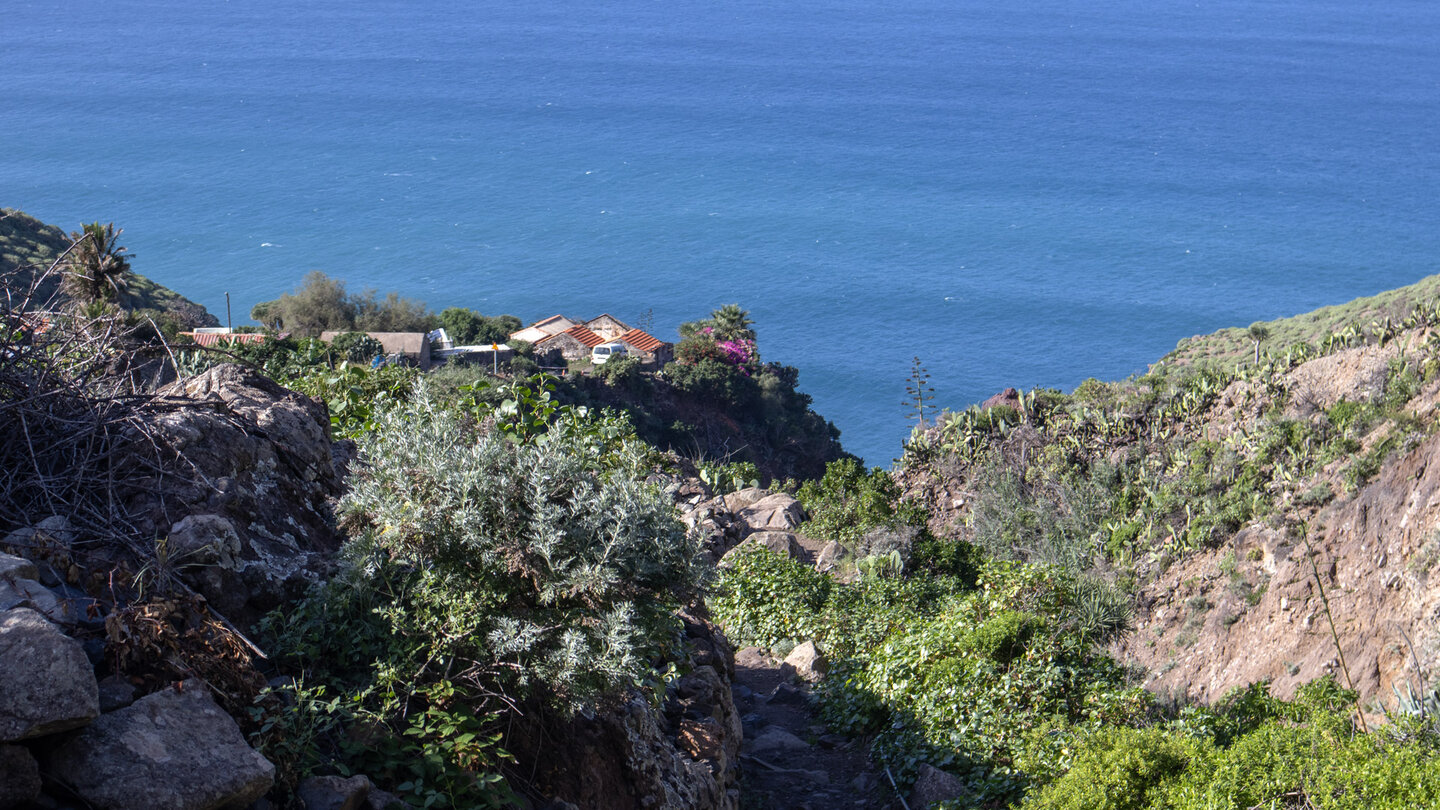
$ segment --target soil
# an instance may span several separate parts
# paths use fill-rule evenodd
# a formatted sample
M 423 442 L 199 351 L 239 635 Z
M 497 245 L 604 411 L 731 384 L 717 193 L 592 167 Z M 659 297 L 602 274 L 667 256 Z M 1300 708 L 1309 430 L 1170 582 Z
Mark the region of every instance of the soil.
M 864 808 L 868 810 L 900 810 L 902 805 L 883 772 L 870 761 L 868 741 L 829 733 L 812 708 L 809 685 L 795 675 L 794 669 L 752 646 L 736 653 L 733 691 L 737 708 L 742 714 L 745 741 L 741 750 L 741 805 L 744 810 L 829 810 L 833 808 Z

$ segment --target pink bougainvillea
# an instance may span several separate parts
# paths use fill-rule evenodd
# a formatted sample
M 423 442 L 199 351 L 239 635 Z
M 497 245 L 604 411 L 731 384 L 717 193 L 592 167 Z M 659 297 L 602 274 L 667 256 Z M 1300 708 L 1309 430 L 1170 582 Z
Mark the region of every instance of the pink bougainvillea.
M 724 340 L 715 342 L 723 353 L 725 360 L 733 365 L 740 366 L 750 365 L 756 358 L 756 348 L 754 340 Z

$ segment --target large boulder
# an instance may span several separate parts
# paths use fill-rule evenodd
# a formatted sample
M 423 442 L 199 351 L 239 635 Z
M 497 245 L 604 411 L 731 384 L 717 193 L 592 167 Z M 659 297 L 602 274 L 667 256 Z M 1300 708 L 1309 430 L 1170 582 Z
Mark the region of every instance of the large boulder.
M 90 806 L 104 810 L 213 810 L 232 805 L 243 807 L 264 795 L 274 783 L 275 767 L 249 745 L 235 721 L 218 706 L 198 681 L 186 681 L 180 689 L 172 688 L 148 696 L 123 709 L 104 715 L 48 756 L 46 772 L 64 784 Z
M 99 716 L 98 688 L 92 667 L 79 642 L 65 635 L 53 624 L 30 608 L 17 608 L 0 613 L 0 742 L 9 742 L 47 735 L 84 726 Z
M 796 535 L 788 532 L 772 531 L 760 531 L 750 535 L 742 542 L 731 549 L 722 556 L 718 565 L 722 568 L 733 567 L 735 555 L 747 553 L 750 548 L 761 547 L 788 559 L 801 559 L 804 555 L 805 551 L 798 541 Z
M 751 531 L 793 531 L 804 521 L 804 509 L 794 497 L 784 493 L 775 493 L 764 497 L 735 512 L 737 518 L 748 526 Z

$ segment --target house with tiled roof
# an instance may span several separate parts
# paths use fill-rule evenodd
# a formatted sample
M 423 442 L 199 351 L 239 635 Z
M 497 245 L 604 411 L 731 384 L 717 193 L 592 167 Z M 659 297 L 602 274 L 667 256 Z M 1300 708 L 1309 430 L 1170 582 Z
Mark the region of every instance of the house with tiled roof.
M 536 357 L 543 365 L 589 359 L 595 346 L 612 342 L 624 342 L 628 352 L 647 366 L 657 368 L 673 359 L 673 346 L 629 325 L 607 313 L 587 321 L 577 321 L 557 315 L 541 320 L 511 335 L 509 339 L 527 341 L 533 344 Z
M 557 354 L 567 361 L 588 359 L 592 349 L 596 346 L 606 342 L 602 336 L 583 325 L 575 325 L 565 330 L 549 335 L 533 342 L 536 356 L 553 358 Z
M 627 332 L 632 331 L 632 327 L 607 313 L 584 323 L 585 327 L 598 334 L 607 342 L 614 341 Z
M 508 336 L 510 341 L 525 341 L 533 344 L 577 326 L 577 322 L 557 314 L 541 320 Z
M 631 355 L 637 357 L 644 365 L 657 368 L 663 366 L 673 359 L 673 344 L 662 341 L 639 329 L 631 329 L 616 338 L 621 342 L 625 343 Z

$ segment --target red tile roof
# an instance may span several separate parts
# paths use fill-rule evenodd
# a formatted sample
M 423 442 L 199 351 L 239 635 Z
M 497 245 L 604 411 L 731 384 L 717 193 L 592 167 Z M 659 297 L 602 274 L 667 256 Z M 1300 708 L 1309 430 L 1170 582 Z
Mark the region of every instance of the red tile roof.
M 605 342 L 602 337 L 584 326 L 578 325 L 564 331 L 543 338 L 534 344 L 538 346 L 563 335 L 569 335 L 588 347 L 594 347 Z
M 267 333 L 204 333 L 182 332 L 180 334 L 190 337 L 198 344 L 205 347 L 211 347 L 222 344 L 251 343 L 262 343 L 270 340 L 272 336 Z
M 633 329 L 617 338 L 643 352 L 652 353 L 666 344 L 640 329 Z

